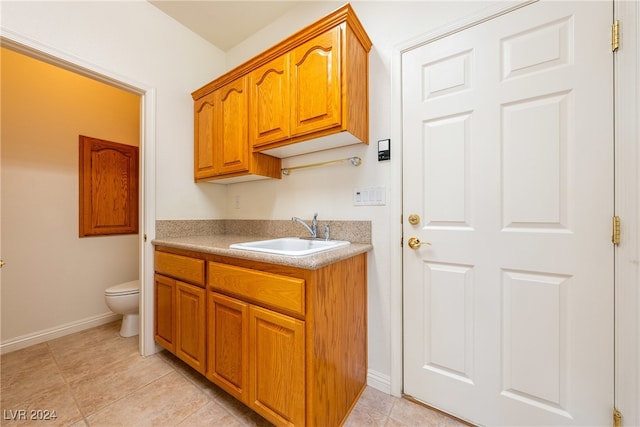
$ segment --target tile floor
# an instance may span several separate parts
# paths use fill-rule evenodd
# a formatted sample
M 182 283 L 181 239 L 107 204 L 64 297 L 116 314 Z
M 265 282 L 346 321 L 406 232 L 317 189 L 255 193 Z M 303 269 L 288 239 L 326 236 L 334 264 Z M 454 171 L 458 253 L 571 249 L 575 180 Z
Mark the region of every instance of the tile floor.
M 28 425 L 85 427 L 93 426 L 271 426 L 265 420 L 238 402 L 166 351 L 147 357 L 138 355 L 138 337 L 125 338 L 119 337 L 119 321 L 6 354 L 1 356 L 0 426 Z M 392 427 L 407 426 L 461 427 L 466 425 L 404 399 L 395 398 L 368 386 L 344 425 L 347 427 L 382 426 Z M 47 420 L 30 419 L 51 416 L 54 410 L 56 418 Z

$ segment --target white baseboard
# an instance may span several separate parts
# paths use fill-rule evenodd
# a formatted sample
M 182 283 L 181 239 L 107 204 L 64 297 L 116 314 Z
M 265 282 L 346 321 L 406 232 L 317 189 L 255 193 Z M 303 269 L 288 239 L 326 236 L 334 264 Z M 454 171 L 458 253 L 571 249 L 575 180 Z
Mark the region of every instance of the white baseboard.
M 367 385 L 378 390 L 391 395 L 391 380 L 389 375 L 385 375 L 376 371 L 368 370 L 367 377 Z
M 94 327 L 109 323 L 121 319 L 122 315 L 110 312 L 84 319 L 36 332 L 11 339 L 0 343 L 0 354 L 4 354 L 67 335 Z

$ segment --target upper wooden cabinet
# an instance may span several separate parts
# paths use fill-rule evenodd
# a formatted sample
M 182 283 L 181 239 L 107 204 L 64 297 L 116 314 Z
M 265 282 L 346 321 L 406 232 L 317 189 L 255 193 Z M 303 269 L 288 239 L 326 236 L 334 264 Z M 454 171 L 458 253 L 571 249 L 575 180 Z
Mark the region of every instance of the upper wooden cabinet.
M 368 103 L 368 53 L 373 45 L 351 7 L 348 3 L 339 9 L 192 93 L 195 105 L 196 180 L 245 175 L 259 175 L 280 178 L 280 166 L 276 174 L 267 174 L 274 169 L 274 158 L 282 158 L 352 144 L 369 142 Z M 215 94 L 234 85 L 239 98 L 242 86 L 244 103 L 233 101 L 226 108 Z M 234 168 L 232 172 L 216 172 L 216 162 Z M 234 113 L 230 116 L 215 110 L 227 108 Z M 242 153 L 247 153 L 244 169 L 240 168 Z M 269 160 L 273 166 L 260 169 Z M 234 161 L 233 167 L 225 164 L 228 160 Z
M 243 180 L 248 176 L 280 177 L 281 164 L 279 159 L 259 153 L 253 153 L 250 149 L 247 141 L 248 133 L 247 107 L 248 103 L 247 77 L 242 77 L 223 86 L 195 101 L 194 106 L 195 154 L 195 177 L 196 181 L 215 179 L 225 179 L 229 182 L 235 180 Z
M 258 149 L 269 144 L 285 140 L 290 136 L 290 116 L 289 61 L 289 55 L 283 55 L 275 59 L 250 73 L 249 83 L 251 91 L 250 95 L 251 101 L 249 115 L 250 128 L 249 139 L 251 146 Z
M 298 136 L 333 128 L 341 125 L 341 81 L 339 47 L 341 28 L 337 27 L 318 36 L 296 48 L 290 53 L 291 65 L 291 71 L 290 86 L 291 96 L 295 101 L 291 110 L 292 129 L 291 136 Z
M 215 93 L 210 93 L 194 102 L 194 138 L 195 142 L 194 163 L 194 173 L 196 181 L 208 178 L 216 175 L 216 169 L 214 165 L 214 128 L 215 130 L 214 121 L 215 114 L 218 108 L 215 99 Z
M 246 144 L 248 123 L 247 122 L 247 104 L 248 100 L 246 78 L 241 78 L 226 85 L 215 92 L 219 112 L 214 121 L 214 141 L 219 140 L 220 144 L 214 144 L 214 157 L 217 161 L 214 167 L 221 174 L 227 174 L 237 172 L 244 172 L 249 170 L 249 151 Z

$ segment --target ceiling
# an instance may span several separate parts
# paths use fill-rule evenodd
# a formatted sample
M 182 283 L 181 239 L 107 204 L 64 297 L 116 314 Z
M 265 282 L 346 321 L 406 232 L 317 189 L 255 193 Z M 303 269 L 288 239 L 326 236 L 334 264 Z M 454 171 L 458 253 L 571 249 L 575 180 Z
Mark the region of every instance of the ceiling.
M 301 3 L 301 1 L 255 1 L 181 0 L 147 0 L 153 5 L 223 51 L 227 51 Z

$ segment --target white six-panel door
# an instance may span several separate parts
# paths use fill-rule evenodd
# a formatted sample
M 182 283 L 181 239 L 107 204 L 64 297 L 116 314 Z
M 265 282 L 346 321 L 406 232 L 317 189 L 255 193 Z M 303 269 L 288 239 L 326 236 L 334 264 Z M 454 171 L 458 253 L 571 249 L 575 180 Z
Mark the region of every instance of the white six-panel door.
M 611 220 L 613 213 L 612 57 L 609 34 L 612 17 L 611 2 L 552 2 L 535 3 L 403 53 L 402 62 L 403 147 L 404 393 L 434 406 L 481 425 L 610 425 L 613 397 L 613 249 L 611 242 Z M 412 249 L 406 244 L 410 236 L 432 243 Z M 407 219 L 410 214 L 420 215 L 420 222 L 412 226 Z

